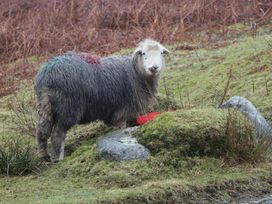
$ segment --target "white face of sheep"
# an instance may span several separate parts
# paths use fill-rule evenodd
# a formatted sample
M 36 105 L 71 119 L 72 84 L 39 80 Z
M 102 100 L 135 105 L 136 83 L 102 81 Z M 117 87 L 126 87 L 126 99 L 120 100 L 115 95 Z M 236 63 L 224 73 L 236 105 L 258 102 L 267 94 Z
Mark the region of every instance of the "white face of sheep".
M 136 49 L 135 54 L 137 55 L 138 59 L 138 65 L 142 72 L 143 72 L 148 76 L 155 76 L 159 75 L 164 67 L 164 55 L 169 53 L 169 51 L 160 44 L 154 41 L 151 42 L 153 43 L 147 43 L 143 42 L 142 46 L 140 46 Z

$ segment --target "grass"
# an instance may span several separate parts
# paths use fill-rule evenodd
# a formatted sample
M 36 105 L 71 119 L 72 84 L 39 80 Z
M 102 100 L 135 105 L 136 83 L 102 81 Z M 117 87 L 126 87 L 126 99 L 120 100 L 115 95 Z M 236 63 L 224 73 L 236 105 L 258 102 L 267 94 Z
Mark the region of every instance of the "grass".
M 53 166 L 46 172 L 39 176 L 35 176 L 6 178 L 1 178 L 0 190 L 1 201 L 5 203 L 27 203 L 31 202 L 40 203 L 93 203 L 105 201 L 110 201 L 113 203 L 128 203 L 130 200 L 138 203 L 143 203 L 147 201 L 161 201 L 169 199 L 186 198 L 191 195 L 193 196 L 199 190 L 207 188 L 207 186 L 218 186 L 216 192 L 220 192 L 221 196 L 217 195 L 219 200 L 224 196 L 228 196 L 227 190 L 233 190 L 236 185 L 245 189 L 254 184 L 255 192 L 270 187 L 267 183 L 261 181 L 260 178 L 264 179 L 271 179 L 271 165 L 267 165 L 259 164 L 259 167 L 245 166 L 220 168 L 220 160 L 209 158 L 196 158 L 188 158 L 188 161 L 184 161 L 185 166 L 179 174 L 174 175 L 163 174 L 155 179 L 154 177 L 141 183 L 140 179 L 138 180 L 137 185 L 121 186 L 116 185 L 114 178 L 118 178 L 118 182 L 122 181 L 119 176 L 113 176 L 106 182 L 109 186 L 101 186 L 101 183 L 96 183 L 95 176 L 86 173 L 84 177 L 79 175 L 61 176 L 55 172 L 61 173 L 64 169 L 72 169 L 79 164 L 73 160 L 76 165 L 71 166 L 70 158 L 66 158 L 64 162 L 59 165 Z M 106 178 L 110 175 L 114 175 L 118 168 L 122 174 L 121 177 L 126 177 L 126 182 L 130 181 L 127 175 L 133 170 L 142 169 L 147 165 L 143 162 L 130 162 L 125 164 L 106 162 L 97 162 L 94 167 L 89 167 L 95 169 L 99 166 L 104 169 L 101 178 Z M 135 174 L 133 176 L 139 178 L 139 174 Z M 85 155 L 91 153 L 86 150 Z M 259 187 L 260 183 L 264 186 Z
M 152 156 L 149 160 L 124 162 L 100 161 L 96 150 L 95 141 L 98 136 L 110 130 L 100 123 L 74 127 L 68 134 L 66 149 L 68 154 L 63 161 L 55 165 L 50 165 L 37 174 L 10 177 L 0 176 L 0 200 L 4 203 L 131 203 L 173 202 L 198 202 L 200 198 L 205 203 L 234 200 L 238 193 L 252 196 L 271 191 L 272 167 L 272 161 L 262 153 L 263 157 L 254 158 L 259 149 L 251 143 L 251 137 L 243 117 L 238 114 L 238 119 L 229 118 L 228 112 L 219 110 L 215 108 L 222 100 L 234 95 L 245 96 L 255 104 L 269 121 L 272 121 L 272 114 L 271 95 L 272 85 L 270 76 L 272 64 L 269 43 L 272 39 L 272 35 L 265 32 L 255 37 L 249 36 L 238 36 L 227 39 L 224 45 L 216 46 L 194 46 L 194 50 L 181 50 L 180 44 L 175 46 L 168 46 L 173 51 L 167 60 L 167 68 L 162 77 L 159 92 L 161 97 L 158 101 L 167 107 L 157 106 L 160 110 L 180 109 L 174 112 L 168 112 L 160 115 L 153 121 L 143 126 L 136 134 L 140 142 L 151 149 Z M 35 140 L 20 129 L 14 127 L 14 112 L 10 107 L 16 110 L 22 106 L 16 102 L 26 101 L 27 106 L 26 118 L 30 117 L 35 108 L 31 104 L 32 83 L 27 82 L 24 87 L 14 95 L 5 96 L 0 99 L 0 135 L 8 137 L 20 133 L 34 146 Z M 228 129 L 228 121 L 233 121 L 231 127 L 238 121 L 236 129 L 232 130 Z M 240 25 L 232 29 L 244 29 Z M 127 53 L 131 50 L 124 50 L 119 53 Z M 229 140 L 231 135 L 236 135 L 233 139 Z M 229 79 L 229 87 L 225 89 Z
M 169 152 L 173 153 L 176 152 L 175 156 L 201 156 L 205 155 L 214 156 L 219 155 L 223 152 L 222 150 L 226 145 L 225 128 L 226 130 L 226 116 L 225 112 L 210 108 L 206 109 L 181 110 L 174 112 L 168 112 L 160 115 L 153 121 L 143 126 L 136 134 L 139 138 L 139 142 L 146 146 L 154 153 L 160 153 L 164 149 L 165 151 L 172 150 Z
M 217 49 L 199 49 L 195 51 L 190 51 L 178 50 L 174 52 L 169 61 L 172 62 L 163 76 L 165 82 L 169 90 L 175 98 L 179 99 L 180 94 L 186 103 L 189 103 L 187 95 L 189 92 L 190 102 L 195 107 L 210 105 L 213 106 L 218 105 L 222 95 L 227 79 L 227 75 L 231 69 L 232 71 L 231 83 L 227 96 L 240 95 L 244 95 L 254 102 L 260 109 L 270 108 L 269 104 L 264 103 L 271 100 L 271 96 L 267 93 L 266 89 L 265 76 L 268 80 L 267 85 L 268 90 L 271 90 L 272 83 L 267 75 L 271 72 L 271 67 L 272 61 L 270 55 L 271 48 L 268 46 L 268 42 L 272 41 L 271 35 L 263 35 L 255 38 L 249 37 L 245 37 L 239 40 L 239 42 Z M 164 87 L 161 86 L 160 92 L 165 93 Z M 255 90 L 253 92 L 253 82 L 255 86 Z M 262 67 L 266 67 L 263 69 L 259 69 Z
M 0 174 L 4 174 L 8 176 L 18 175 L 22 175 L 28 173 L 35 173 L 39 172 L 39 167 L 41 163 L 38 158 L 36 154 L 36 149 L 33 145 L 28 142 L 26 142 L 24 138 L 19 138 L 21 137 L 17 135 L 13 137 L 3 137 L 1 138 L 0 149 Z
M 153 155 L 169 155 L 164 160 L 169 162 L 169 164 L 174 164 L 177 168 L 179 165 L 179 159 L 184 157 L 207 156 L 217 158 L 224 158 L 226 161 L 238 163 L 255 163 L 262 160 L 267 156 L 268 148 L 260 143 L 256 143 L 255 139 L 255 133 L 248 120 L 239 113 L 235 111 L 224 111 L 213 108 L 203 108 L 199 109 L 195 108 L 194 109 L 188 110 L 184 109 L 173 112 L 167 112 L 160 115 L 153 121 L 143 126 L 135 133 L 140 143 L 148 147 Z

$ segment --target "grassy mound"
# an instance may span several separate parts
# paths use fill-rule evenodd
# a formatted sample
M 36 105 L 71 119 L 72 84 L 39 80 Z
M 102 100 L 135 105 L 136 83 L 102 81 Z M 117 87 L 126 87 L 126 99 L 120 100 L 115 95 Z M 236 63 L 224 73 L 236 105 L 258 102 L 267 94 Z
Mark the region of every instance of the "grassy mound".
M 152 157 L 146 161 L 131 161 L 127 162 L 101 161 L 98 157 L 98 153 L 95 143 L 96 139 L 94 138 L 83 144 L 73 153 L 57 166 L 56 169 L 50 171 L 49 175 L 59 178 L 68 178 L 75 177 L 87 180 L 94 186 L 107 189 L 116 188 L 125 188 L 142 185 L 148 181 L 157 180 L 162 180 L 165 178 L 178 178 L 186 173 L 190 174 L 188 167 L 192 169 L 197 168 L 205 168 L 204 166 L 208 165 L 207 169 L 216 169 L 219 165 L 220 161 L 213 158 L 208 158 L 201 160 L 194 156 L 221 155 L 226 145 L 226 140 L 224 128 L 226 125 L 226 112 L 213 109 L 201 109 L 197 110 L 188 110 L 166 113 L 160 116 L 140 129 L 137 133 L 139 140 L 150 148 L 152 152 Z M 160 128 L 157 124 L 161 124 Z
M 139 130 L 136 135 L 139 140 L 139 142 L 147 146 L 153 153 L 166 152 L 170 152 L 180 156 L 221 156 L 226 146 L 226 136 L 225 136 L 227 121 L 227 115 L 225 111 L 210 108 L 206 109 L 202 109 L 182 110 L 160 114 L 154 121 L 148 123 L 141 128 Z
M 240 144 L 244 144 L 244 151 L 232 151 L 236 148 L 230 143 L 230 139 L 228 134 L 232 135 L 237 132 L 228 130 L 229 116 L 227 111 L 210 108 L 205 109 L 180 110 L 173 112 L 168 112 L 160 115 L 154 120 L 139 128 L 135 134 L 141 143 L 146 146 L 151 150 L 151 158 L 146 161 L 139 161 L 119 162 L 100 160 L 98 157 L 98 151 L 95 144 L 96 139 L 93 138 L 84 143 L 73 153 L 62 162 L 50 174 L 51 176 L 64 178 L 77 177 L 87 180 L 94 186 L 107 189 L 116 188 L 125 188 L 142 185 L 147 182 L 154 180 L 162 180 L 166 178 L 179 178 L 187 174 L 189 175 L 194 168 L 206 169 L 218 171 L 220 167 L 220 159 L 228 153 L 233 153 L 232 157 L 237 156 L 242 157 L 250 155 L 253 148 L 252 143 L 245 142 L 248 138 L 248 127 L 243 125 L 244 121 L 242 116 L 237 114 L 236 120 L 232 122 L 237 124 L 236 130 L 239 130 L 239 135 L 240 141 L 234 141 L 235 145 Z
M 200 109 L 180 110 L 172 112 L 167 112 L 160 115 L 150 122 L 139 128 L 135 135 L 138 139 L 140 143 L 150 149 L 153 156 L 159 156 L 164 159 L 165 162 L 175 166 L 180 166 L 179 161 L 185 157 L 203 157 L 207 156 L 217 158 L 222 158 L 230 163 L 255 163 L 264 160 L 269 152 L 266 146 L 261 143 L 257 143 L 254 129 L 249 122 L 243 115 L 236 111 L 228 111 L 212 108 L 198 108 Z

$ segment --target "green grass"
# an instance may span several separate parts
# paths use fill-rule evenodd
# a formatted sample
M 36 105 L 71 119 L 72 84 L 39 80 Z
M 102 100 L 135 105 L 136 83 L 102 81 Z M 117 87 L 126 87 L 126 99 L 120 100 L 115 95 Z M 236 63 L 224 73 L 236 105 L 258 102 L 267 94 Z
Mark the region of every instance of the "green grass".
M 205 155 L 214 156 L 221 156 L 226 146 L 226 138 L 225 136 L 227 116 L 226 112 L 210 108 L 202 109 L 182 110 L 174 112 L 170 112 L 162 114 L 153 121 L 145 125 L 138 131 L 136 133 L 140 142 L 149 148 L 153 153 L 170 152 L 172 157 L 183 156 L 201 156 Z
M 272 41 L 272 35 L 264 35 L 255 37 L 245 37 L 241 39 L 236 43 L 217 49 L 200 49 L 193 51 L 184 51 L 176 50 L 169 58 L 168 68 L 163 75 L 165 85 L 160 86 L 160 92 L 165 94 L 165 86 L 169 89 L 168 92 L 178 100 L 181 98 L 183 103 L 187 104 L 190 103 L 194 107 L 205 106 L 209 105 L 214 106 L 218 104 L 222 98 L 225 86 L 227 81 L 229 70 L 232 70 L 231 83 L 227 96 L 240 95 L 245 96 L 251 100 L 261 109 L 268 109 L 272 106 L 267 102 L 272 100 L 271 95 L 266 92 L 266 80 L 268 91 L 272 89 L 272 84 L 268 74 L 271 73 L 272 58 L 271 60 L 271 46 L 267 43 Z M 254 92 L 253 90 L 254 83 Z
M 50 167 L 49 170 L 38 176 L 15 177 L 9 178 L 1 178 L 0 189 L 1 202 L 6 203 L 28 203 L 32 202 L 37 203 L 92 203 L 104 201 L 127 203 L 130 199 L 138 202 L 148 200 L 166 200 L 171 192 L 173 197 L 186 197 L 186 194 L 192 193 L 207 186 L 212 186 L 216 185 L 220 189 L 228 188 L 228 182 L 233 183 L 244 182 L 246 186 L 254 185 L 257 191 L 258 179 L 271 179 L 271 165 L 265 165 L 259 164 L 259 167 L 242 166 L 240 167 L 220 167 L 220 160 L 209 158 L 194 158 L 188 158 L 184 163 L 185 167 L 181 169 L 179 174 L 171 175 L 162 173 L 159 177 L 147 179 L 142 183 L 138 172 L 143 171 L 146 167 L 146 162 L 139 162 L 117 163 L 101 161 L 97 161 L 93 166 L 89 166 L 90 169 L 98 169 L 99 165 L 104 171 L 96 173 L 101 174 L 101 178 L 105 178 L 100 182 L 105 182 L 108 186 L 104 186 L 97 182 L 96 176 L 86 173 L 83 176 L 79 174 L 66 175 L 62 175 L 64 168 L 69 169 L 77 168 L 79 161 L 73 160 L 74 165 L 71 165 L 70 157 L 60 164 Z M 138 178 L 137 185 L 121 186 L 116 185 L 116 183 L 124 181 L 120 178 L 126 178 L 126 182 L 130 181 L 129 173 L 130 175 Z M 86 151 L 84 156 L 91 153 L 90 151 Z M 118 172 L 123 175 L 116 176 Z M 83 168 L 88 168 L 86 163 Z M 108 181 L 104 179 L 110 177 Z M 87 158 L 91 159 L 92 155 Z M 148 163 L 152 163 L 152 159 Z
M 24 176 L 8 177 L 4 175 L 0 176 L 0 203 L 104 203 L 139 203 L 171 201 L 197 201 L 201 198 L 204 203 L 215 202 L 225 200 L 232 201 L 234 196 L 230 192 L 237 191 L 254 195 L 271 188 L 272 170 L 272 164 L 271 159 L 265 158 L 259 161 L 249 159 L 242 163 L 230 163 L 225 159 L 227 153 L 241 154 L 241 152 L 234 152 L 235 148 L 240 150 L 240 146 L 235 146 L 231 144 L 234 150 L 228 147 L 226 135 L 226 128 L 228 117 L 228 112 L 214 109 L 222 101 L 227 80 L 231 69 L 230 85 L 225 98 L 235 95 L 245 96 L 255 104 L 268 120 L 272 121 L 272 93 L 271 72 L 272 66 L 271 49 L 272 35 L 265 31 L 255 37 L 239 34 L 236 38 L 230 37 L 224 41 L 224 45 L 217 46 L 201 44 L 203 36 L 199 35 L 200 48 L 195 50 L 183 50 L 175 49 L 183 42 L 168 47 L 172 52 L 167 59 L 167 67 L 162 77 L 159 89 L 159 95 L 165 97 L 158 100 L 163 105 L 157 108 L 163 110 L 184 107 L 183 110 L 161 114 L 153 121 L 143 126 L 136 134 L 140 142 L 150 148 L 153 157 L 146 161 L 115 162 L 99 160 L 95 142 L 98 136 L 111 130 L 100 123 L 74 127 L 68 134 L 66 149 L 69 153 L 61 163 L 41 168 L 38 174 L 31 174 Z M 34 146 L 36 141 L 19 128 L 18 118 L 14 114 L 14 110 L 25 106 L 27 122 L 35 110 L 35 104 L 33 98 L 33 87 L 32 82 L 25 82 L 16 94 L 0 98 L 0 137 L 8 137 L 19 134 Z M 175 100 L 179 105 L 172 103 L 165 108 L 165 98 Z M 235 25 L 230 29 L 239 30 L 246 29 L 243 25 Z M 128 49 L 120 51 L 121 54 L 132 52 Z M 243 129 L 243 123 L 239 123 L 237 127 Z M 213 43 L 219 45 L 220 39 Z M 211 188 L 215 193 L 209 193 Z M 236 143 L 241 144 L 242 140 Z

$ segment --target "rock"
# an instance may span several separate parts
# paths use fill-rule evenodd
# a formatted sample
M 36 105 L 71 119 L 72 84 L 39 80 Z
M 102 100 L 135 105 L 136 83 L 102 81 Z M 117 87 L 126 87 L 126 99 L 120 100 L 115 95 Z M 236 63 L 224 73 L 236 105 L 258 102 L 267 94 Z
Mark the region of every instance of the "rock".
M 99 137 L 96 143 L 99 151 L 99 155 L 101 159 L 106 159 L 119 161 L 138 160 L 145 160 L 149 158 L 150 156 L 150 151 L 142 145 L 138 143 L 137 139 L 131 136 L 130 133 L 138 128 L 135 127 L 133 128 L 129 128 L 108 133 L 106 135 Z

